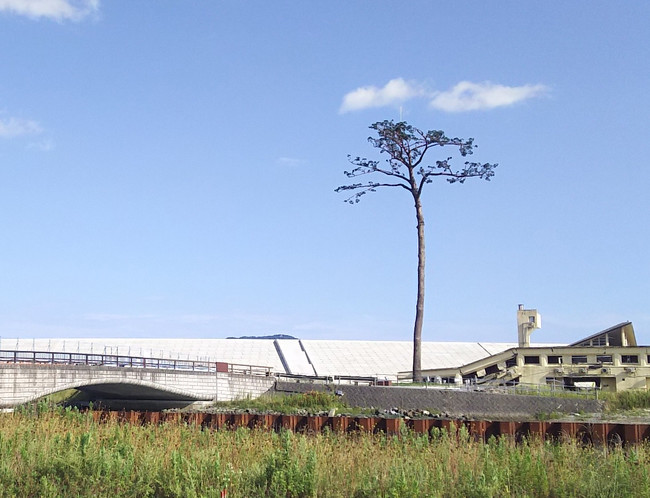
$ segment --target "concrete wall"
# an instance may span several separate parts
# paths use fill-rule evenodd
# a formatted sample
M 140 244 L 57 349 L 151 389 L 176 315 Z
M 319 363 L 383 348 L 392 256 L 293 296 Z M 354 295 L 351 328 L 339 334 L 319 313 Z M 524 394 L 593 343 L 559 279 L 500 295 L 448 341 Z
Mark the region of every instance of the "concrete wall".
M 274 386 L 276 379 L 273 377 L 252 376 L 241 374 L 231 374 L 219 373 L 218 376 L 216 399 L 218 401 L 229 401 L 249 398 L 253 399 L 258 397 L 268 391 Z
M 71 338 L 11 339 L 0 336 L 0 348 L 7 350 L 104 354 L 115 354 L 130 356 L 227 362 L 231 364 L 254 365 L 271 367 L 275 373 L 287 373 L 272 340 L 246 339 L 138 338 Z M 409 339 L 402 341 L 305 340 L 300 341 L 305 351 L 285 358 L 292 373 L 304 373 L 335 376 L 378 376 L 395 380 L 397 373 L 412 368 L 413 343 Z M 450 368 L 466 364 L 517 345 L 516 343 L 440 342 L 422 341 L 422 364 L 427 368 Z M 298 340 L 277 340 L 282 349 L 296 347 Z M 308 367 L 307 355 L 312 366 Z
M 60 391 L 67 389 L 110 384 L 119 386 L 120 390 L 137 398 L 138 391 L 151 393 L 154 389 L 160 392 L 160 398 L 198 400 L 227 400 L 258 396 L 272 387 L 275 379 L 271 377 L 261 377 L 242 374 L 188 372 L 169 370 L 57 365 L 6 364 L 0 366 L 0 408 L 11 407 Z

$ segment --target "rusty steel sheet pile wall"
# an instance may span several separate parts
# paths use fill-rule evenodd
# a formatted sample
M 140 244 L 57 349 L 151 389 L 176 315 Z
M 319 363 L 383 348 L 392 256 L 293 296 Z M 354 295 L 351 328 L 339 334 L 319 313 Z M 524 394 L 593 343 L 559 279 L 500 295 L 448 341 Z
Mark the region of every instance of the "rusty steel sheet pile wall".
M 384 433 L 388 435 L 399 435 L 405 429 L 421 434 L 428 434 L 433 438 L 440 430 L 454 436 L 464 433 L 475 440 L 487 441 L 491 437 L 509 437 L 521 442 L 524 438 L 539 438 L 561 442 L 575 440 L 586 445 L 626 445 L 650 441 L 650 424 L 598 423 L 567 421 L 528 421 L 520 422 L 510 421 L 460 420 L 433 418 L 412 419 L 372 417 L 292 415 L 278 414 L 259 414 L 235 412 L 221 412 L 217 413 L 197 412 L 95 411 L 91 413 L 96 422 L 113 421 L 141 425 L 167 423 L 184 423 L 204 429 L 219 430 L 230 430 L 243 428 L 278 431 L 283 429 L 306 434 L 316 434 L 328 431 L 343 433 Z

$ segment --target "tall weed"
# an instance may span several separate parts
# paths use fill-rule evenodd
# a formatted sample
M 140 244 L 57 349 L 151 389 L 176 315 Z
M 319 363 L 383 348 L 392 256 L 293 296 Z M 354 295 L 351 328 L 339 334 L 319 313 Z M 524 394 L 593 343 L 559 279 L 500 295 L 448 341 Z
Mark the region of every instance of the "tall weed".
M 309 436 L 287 432 L 273 433 L 247 429 L 210 431 L 179 423 L 148 426 L 136 426 L 115 422 L 95 423 L 89 415 L 65 411 L 4 414 L 0 416 L 0 496 L 140 496 L 145 497 L 218 496 L 226 489 L 229 498 L 256 496 L 396 497 L 535 496 L 650 496 L 650 446 L 642 445 L 623 449 L 585 448 L 573 443 L 561 444 L 534 439 L 518 444 L 507 438 L 491 439 L 486 443 L 474 441 L 466 432 L 435 431 L 431 438 L 404 431 L 397 436 L 328 433 Z

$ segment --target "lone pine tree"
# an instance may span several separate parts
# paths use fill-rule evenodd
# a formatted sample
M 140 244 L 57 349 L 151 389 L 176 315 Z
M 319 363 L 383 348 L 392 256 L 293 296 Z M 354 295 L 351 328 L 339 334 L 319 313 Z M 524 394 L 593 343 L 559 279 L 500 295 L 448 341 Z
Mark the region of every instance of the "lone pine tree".
M 471 155 L 475 147 L 473 139 L 449 138 L 440 130 L 423 131 L 405 122 L 394 122 L 390 119 L 371 124 L 370 128 L 376 132 L 377 137 L 371 136 L 367 140 L 383 154 L 389 155 L 384 162 L 360 157 L 348 156 L 349 161 L 355 166 L 352 170 L 343 172 L 349 178 L 356 178 L 371 175 L 368 180 L 337 187 L 336 192 L 351 191 L 352 195 L 345 200 L 352 204 L 357 203 L 363 195 L 383 187 L 398 187 L 408 192 L 413 200 L 416 214 L 418 241 L 417 299 L 413 338 L 413 361 L 412 372 L 414 381 L 422 381 L 421 352 L 421 342 L 424 311 L 425 281 L 425 263 L 426 259 L 424 221 L 422 206 L 422 192 L 425 185 L 431 183 L 438 177 L 444 178 L 450 183 L 464 183 L 466 179 L 476 177 L 489 181 L 494 174 L 495 164 L 466 161 L 462 167 L 455 169 L 450 164 L 451 156 L 428 164 L 424 162 L 425 156 L 430 149 L 437 147 L 456 147 L 462 158 Z

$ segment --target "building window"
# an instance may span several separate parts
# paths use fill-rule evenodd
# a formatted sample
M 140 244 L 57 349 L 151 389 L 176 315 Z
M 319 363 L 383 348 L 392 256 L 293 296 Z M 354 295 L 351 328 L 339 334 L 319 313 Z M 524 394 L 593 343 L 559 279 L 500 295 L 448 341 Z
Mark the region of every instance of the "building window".
M 549 364 L 561 364 L 562 362 L 562 356 L 556 355 L 549 355 L 547 358 L 548 365 Z
M 599 336 L 583 342 L 577 344 L 575 345 L 579 347 L 600 346 L 605 346 L 610 345 L 609 334 L 606 334 Z
M 621 363 L 626 364 L 639 364 L 638 355 L 622 355 L 621 358 Z
M 587 356 L 585 355 L 573 355 L 571 358 L 572 364 L 586 364 L 587 362 Z
M 491 365 L 485 369 L 486 371 L 486 375 L 494 374 L 499 372 L 499 368 L 498 365 Z
M 538 356 L 524 356 L 524 364 L 539 364 L 540 362 L 540 357 Z
M 597 355 L 596 357 L 596 361 L 599 363 L 611 363 L 613 362 L 612 355 Z
M 517 357 L 515 354 L 515 356 L 506 360 L 506 368 L 509 368 L 517 366 Z
M 608 341 L 607 342 L 607 337 L 608 336 L 605 335 L 594 338 L 591 342 L 592 342 L 591 346 L 606 346 Z

